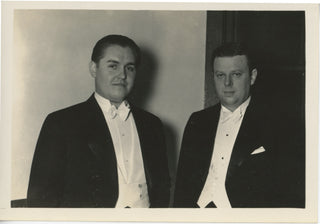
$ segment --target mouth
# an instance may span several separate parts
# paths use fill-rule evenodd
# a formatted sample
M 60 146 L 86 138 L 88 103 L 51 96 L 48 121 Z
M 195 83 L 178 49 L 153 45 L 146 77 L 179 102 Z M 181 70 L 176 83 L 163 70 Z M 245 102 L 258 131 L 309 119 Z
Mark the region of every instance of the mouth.
M 126 87 L 126 83 L 122 82 L 116 82 L 111 84 L 114 86 L 119 86 Z
M 234 95 L 235 91 L 224 91 L 224 95 L 228 97 L 230 97 Z

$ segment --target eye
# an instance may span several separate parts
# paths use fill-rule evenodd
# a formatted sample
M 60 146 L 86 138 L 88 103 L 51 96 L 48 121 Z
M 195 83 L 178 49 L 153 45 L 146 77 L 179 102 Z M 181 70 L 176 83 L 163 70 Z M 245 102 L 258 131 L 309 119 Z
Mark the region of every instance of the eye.
M 215 76 L 218 78 L 223 78 L 224 77 L 224 73 L 215 73 Z
M 127 66 L 126 69 L 131 72 L 135 72 L 136 68 L 135 70 L 135 66 L 131 65 L 129 66 Z
M 109 64 L 108 67 L 114 70 L 118 69 L 117 68 L 117 64 Z
M 232 75 L 235 77 L 239 77 L 243 74 L 239 72 L 238 72 L 234 72 Z

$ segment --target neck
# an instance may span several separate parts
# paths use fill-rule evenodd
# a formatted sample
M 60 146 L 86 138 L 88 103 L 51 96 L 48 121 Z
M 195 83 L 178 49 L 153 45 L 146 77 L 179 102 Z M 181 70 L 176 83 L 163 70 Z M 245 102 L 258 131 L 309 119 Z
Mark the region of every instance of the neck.
M 101 98 L 103 98 L 109 101 L 111 105 L 115 106 L 117 108 L 118 110 L 118 108 L 121 104 L 123 101 L 123 100 L 119 102 L 120 101 L 114 101 L 110 99 L 107 97 L 103 96 L 103 94 L 101 94 L 96 91 L 95 90 L 95 94 L 96 94 Z
M 231 107 L 227 105 L 223 105 L 222 103 L 223 106 L 229 110 L 229 111 L 233 112 L 240 106 L 236 107 Z
M 116 107 L 118 110 L 118 108 L 121 104 L 123 102 L 118 103 L 120 102 L 116 102 L 109 100 L 111 104 L 112 105 Z
M 250 96 L 250 94 L 246 99 L 246 100 L 244 100 L 241 104 L 237 105 L 225 105 L 221 103 L 221 105 L 228 109 L 229 111 L 233 112 L 243 105 L 245 105 L 245 102 L 247 105 L 246 104 L 246 108 L 250 101 L 249 98 L 251 99 Z M 248 101 L 248 102 L 247 104 L 246 101 Z

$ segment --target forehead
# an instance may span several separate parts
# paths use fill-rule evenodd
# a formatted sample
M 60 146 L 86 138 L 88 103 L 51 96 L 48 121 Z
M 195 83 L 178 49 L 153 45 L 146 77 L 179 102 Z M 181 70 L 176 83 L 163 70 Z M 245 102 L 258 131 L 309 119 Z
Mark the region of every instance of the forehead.
M 246 56 L 244 55 L 238 55 L 234 56 L 230 56 L 216 57 L 214 60 L 213 64 L 214 70 L 225 69 L 244 69 L 248 68 L 248 60 Z
M 103 58 L 117 57 L 118 58 L 124 59 L 131 60 L 135 61 L 136 59 L 135 55 L 133 51 L 130 47 L 126 46 L 122 46 L 115 44 L 111 44 L 113 45 L 106 46 L 104 50 Z

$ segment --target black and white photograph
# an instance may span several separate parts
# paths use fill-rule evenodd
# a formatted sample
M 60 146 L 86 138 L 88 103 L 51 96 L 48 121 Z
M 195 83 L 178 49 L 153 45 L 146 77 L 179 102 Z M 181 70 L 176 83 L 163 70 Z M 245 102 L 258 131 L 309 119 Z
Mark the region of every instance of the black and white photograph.
M 0 180 L 4 183 L 1 187 L 0 216 L 7 220 L 91 221 L 237 222 L 311 222 L 317 220 L 318 188 L 318 136 L 319 10 L 316 4 L 251 4 L 143 3 L 83 3 L 5 2 L 2 17 L 2 41 L 1 104 L 1 163 Z

